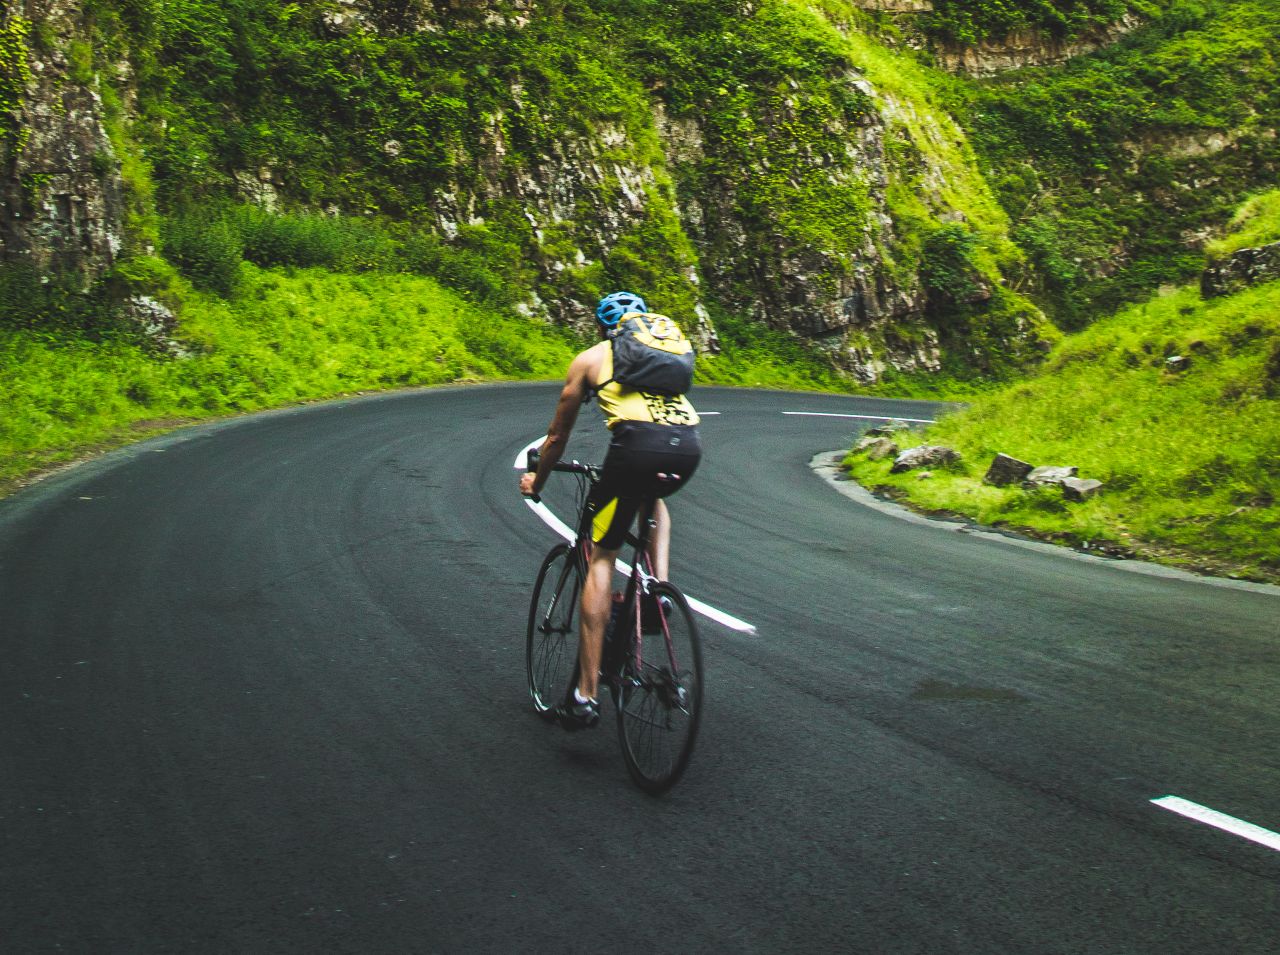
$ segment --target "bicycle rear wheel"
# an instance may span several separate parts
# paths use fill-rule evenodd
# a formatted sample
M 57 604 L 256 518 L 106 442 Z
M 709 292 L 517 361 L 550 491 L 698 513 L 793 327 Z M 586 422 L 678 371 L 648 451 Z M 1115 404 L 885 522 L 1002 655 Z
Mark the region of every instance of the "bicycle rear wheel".
M 651 592 L 661 606 L 669 601 L 669 606 L 657 612 L 657 633 L 644 634 L 639 666 L 634 658 L 628 663 L 622 684 L 618 718 L 619 736 L 626 766 L 634 782 L 650 794 L 660 794 L 675 784 L 684 772 L 694 749 L 701 716 L 703 693 L 703 674 L 700 639 L 685 596 L 674 586 L 663 581 L 654 585 Z
M 545 719 L 555 719 L 554 708 L 562 702 L 576 679 L 578 650 L 576 618 L 581 587 L 581 574 L 572 548 L 565 543 L 552 548 L 544 560 L 533 591 L 528 620 L 526 652 L 528 687 L 535 710 Z

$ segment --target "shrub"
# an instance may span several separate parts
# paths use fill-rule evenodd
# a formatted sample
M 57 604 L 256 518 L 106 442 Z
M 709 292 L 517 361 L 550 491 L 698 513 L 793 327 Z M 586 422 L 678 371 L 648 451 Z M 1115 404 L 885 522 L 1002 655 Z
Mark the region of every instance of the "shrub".
M 162 226 L 161 237 L 165 256 L 197 286 L 227 297 L 233 293 L 238 283 L 239 268 L 245 249 L 239 233 L 226 217 L 211 210 L 203 209 L 181 213 L 166 220 Z
M 168 218 L 163 229 L 165 256 L 199 287 L 228 297 L 237 287 L 237 270 L 242 259 L 263 267 L 324 268 L 341 272 L 407 272 L 429 276 L 465 294 L 471 301 L 503 307 L 521 300 L 523 255 L 519 243 L 503 240 L 485 226 L 462 226 L 454 243 L 399 222 L 312 213 L 275 213 L 258 207 L 221 202 L 190 207 Z
M 1012 3 L 1000 0 L 933 0 L 932 11 L 923 18 L 924 27 L 934 35 L 949 41 L 971 44 L 990 37 L 1002 37 L 1016 30 L 1035 29 L 1059 38 L 1074 36 L 1091 27 L 1115 21 L 1131 8 L 1149 8 L 1151 4 L 1133 3 L 1123 0 L 1034 0 L 1030 2 Z
M 946 224 L 931 233 L 924 239 L 920 275 L 933 307 L 938 310 L 969 302 L 987 293 L 975 255 L 979 247 L 979 238 L 962 224 Z

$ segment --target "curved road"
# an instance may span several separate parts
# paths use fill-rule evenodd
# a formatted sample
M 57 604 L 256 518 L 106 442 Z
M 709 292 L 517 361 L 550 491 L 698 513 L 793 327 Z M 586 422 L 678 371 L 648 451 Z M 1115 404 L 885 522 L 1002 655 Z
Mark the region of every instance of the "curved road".
M 697 479 L 677 499 L 676 579 L 693 595 L 756 626 L 755 637 L 706 623 L 709 704 L 699 749 L 684 781 L 665 799 L 646 798 L 629 784 L 612 730 L 570 736 L 532 716 L 523 687 L 523 631 L 529 583 L 553 535 L 517 497 L 512 460 L 549 419 L 556 388 L 541 384 L 416 392 L 307 408 L 183 431 L 68 471 L 0 504 L 0 951 L 451 951 L 1276 952 L 1280 930 L 1280 851 L 1152 803 L 1170 793 L 1273 832 L 1280 826 L 1280 592 L 1125 572 L 1110 565 L 909 522 L 847 500 L 809 469 L 814 453 L 846 446 L 868 420 L 781 412 L 928 417 L 932 406 L 840 397 L 700 389 L 708 458 Z M 594 421 L 570 454 L 592 458 L 604 444 Z

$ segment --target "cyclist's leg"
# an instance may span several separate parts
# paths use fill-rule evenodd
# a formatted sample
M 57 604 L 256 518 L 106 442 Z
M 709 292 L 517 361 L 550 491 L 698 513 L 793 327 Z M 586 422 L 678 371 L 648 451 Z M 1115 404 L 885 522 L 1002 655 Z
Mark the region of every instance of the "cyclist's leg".
M 598 679 L 601 661 L 604 630 L 610 612 L 613 566 L 619 550 L 610 550 L 598 544 L 593 547 L 581 598 L 580 637 L 579 657 L 580 663 L 578 688 L 580 695 L 592 699 L 598 698 Z
M 658 580 L 669 580 L 670 543 L 672 522 L 669 510 L 662 498 L 674 493 L 682 487 L 696 469 L 700 458 L 693 456 L 684 456 L 677 458 L 666 456 L 660 466 L 671 468 L 671 472 L 660 472 L 647 489 L 648 494 L 657 495 L 653 512 L 654 524 L 647 549 L 652 571 Z
M 604 631 L 610 613 L 614 562 L 623 545 L 627 530 L 633 521 L 639 501 L 620 492 L 616 453 L 611 449 L 605 460 L 601 479 L 591 490 L 581 532 L 588 535 L 593 544 L 581 595 L 578 694 L 591 699 L 597 699 L 599 673 L 602 656 Z
M 676 429 L 665 426 L 628 422 L 618 426 L 605 459 L 601 479 L 593 488 L 585 517 L 591 521 L 590 531 L 594 546 L 582 595 L 579 695 L 596 698 L 604 628 L 609 614 L 613 564 L 644 497 L 664 497 L 678 490 L 696 470 L 700 457 L 700 442 L 695 428 Z M 658 499 L 654 513 L 657 524 L 648 552 L 658 579 L 667 579 L 671 517 L 664 503 Z
M 668 580 L 671 522 L 670 515 L 664 501 L 658 499 L 655 504 L 653 516 L 655 524 L 650 536 L 647 552 L 652 566 L 652 571 L 659 580 Z

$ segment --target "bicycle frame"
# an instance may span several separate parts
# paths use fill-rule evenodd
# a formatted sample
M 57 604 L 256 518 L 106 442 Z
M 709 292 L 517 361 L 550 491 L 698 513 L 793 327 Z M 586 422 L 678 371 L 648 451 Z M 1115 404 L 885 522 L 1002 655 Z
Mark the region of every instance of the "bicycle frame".
M 645 500 L 642 506 L 639 518 L 640 535 L 636 538 L 629 534 L 627 539 L 629 544 L 634 544 L 634 556 L 630 566 L 630 577 L 622 606 L 629 609 L 630 624 L 632 628 L 633 663 L 637 673 L 641 671 L 643 663 L 644 621 L 645 604 L 642 600 L 650 594 L 650 585 L 657 582 L 658 578 L 652 573 L 652 566 L 647 549 L 650 533 L 656 525 L 653 515 L 657 498 Z M 656 614 L 672 673 L 680 671 L 665 612 L 660 602 L 654 599 L 652 611 Z M 621 634 L 610 635 L 616 640 Z
M 649 497 L 642 501 L 637 520 L 638 533 L 627 532 L 624 544 L 633 549 L 633 556 L 628 568 L 628 580 L 622 603 L 623 612 L 619 616 L 619 623 L 627 622 L 632 629 L 630 650 L 635 671 L 640 673 L 643 665 L 644 611 L 643 598 L 649 594 L 651 584 L 659 579 L 652 573 L 652 564 L 647 550 L 652 529 L 656 526 L 654 514 L 658 497 Z M 556 464 L 555 470 L 573 473 L 588 485 L 582 497 L 577 524 L 577 535 L 574 543 L 575 557 L 584 581 L 594 545 L 588 529 L 589 491 L 599 479 L 599 468 L 574 461 Z M 655 600 L 655 608 L 672 672 L 678 672 L 678 663 L 665 614 Z M 606 627 L 602 649 L 602 660 L 610 660 L 610 651 L 621 635 Z M 608 673 L 607 677 L 612 680 L 616 674 Z

